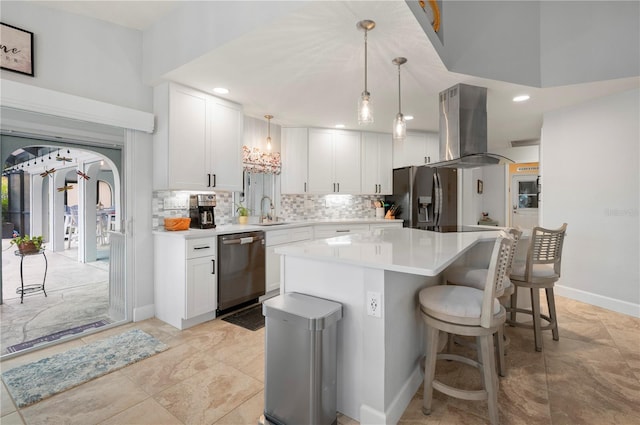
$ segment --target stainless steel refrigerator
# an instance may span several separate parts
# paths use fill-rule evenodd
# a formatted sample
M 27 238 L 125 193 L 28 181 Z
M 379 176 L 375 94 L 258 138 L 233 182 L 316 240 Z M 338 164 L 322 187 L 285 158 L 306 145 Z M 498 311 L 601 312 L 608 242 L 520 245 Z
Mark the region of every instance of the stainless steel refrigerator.
M 393 194 L 385 197 L 385 201 L 390 205 L 397 205 L 396 217 L 404 220 L 403 226 L 407 227 L 440 231 L 458 226 L 457 219 L 458 213 L 457 209 L 458 191 L 457 176 L 458 170 L 454 168 L 437 168 L 426 166 L 413 166 L 393 169 Z

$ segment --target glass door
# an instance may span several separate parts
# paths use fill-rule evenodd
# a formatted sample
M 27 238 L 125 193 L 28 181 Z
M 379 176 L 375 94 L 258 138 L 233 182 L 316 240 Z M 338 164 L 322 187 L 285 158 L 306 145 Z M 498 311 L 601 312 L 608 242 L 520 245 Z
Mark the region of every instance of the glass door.
M 512 211 L 511 220 L 511 225 L 523 228 L 532 228 L 538 225 L 538 200 L 539 196 L 538 187 L 538 176 L 534 175 L 517 175 L 512 177 L 511 188 Z

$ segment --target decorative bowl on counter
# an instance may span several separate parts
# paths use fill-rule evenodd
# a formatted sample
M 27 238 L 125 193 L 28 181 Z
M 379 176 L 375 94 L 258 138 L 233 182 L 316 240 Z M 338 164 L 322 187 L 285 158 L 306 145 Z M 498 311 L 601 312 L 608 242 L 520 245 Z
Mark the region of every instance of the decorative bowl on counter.
M 174 231 L 187 230 L 189 229 L 191 218 L 177 217 L 175 218 L 164 218 L 164 224 L 165 230 L 170 231 Z

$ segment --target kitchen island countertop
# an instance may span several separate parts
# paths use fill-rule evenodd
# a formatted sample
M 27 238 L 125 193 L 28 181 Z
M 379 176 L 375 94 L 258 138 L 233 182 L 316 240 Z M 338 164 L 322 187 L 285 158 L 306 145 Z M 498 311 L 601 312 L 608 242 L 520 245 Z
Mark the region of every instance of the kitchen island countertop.
M 442 233 L 408 228 L 394 229 L 382 229 L 362 234 L 347 235 L 326 239 L 303 242 L 276 248 L 275 253 L 297 257 L 328 261 L 425 276 L 436 276 L 478 242 L 495 239 L 499 228 L 493 227 L 486 231 L 453 233 Z

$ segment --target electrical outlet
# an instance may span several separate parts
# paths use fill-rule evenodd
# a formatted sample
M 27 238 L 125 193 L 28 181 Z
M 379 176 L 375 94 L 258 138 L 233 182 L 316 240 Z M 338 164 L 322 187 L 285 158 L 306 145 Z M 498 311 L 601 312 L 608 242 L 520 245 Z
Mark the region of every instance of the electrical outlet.
M 367 310 L 367 314 L 370 316 L 381 318 L 382 300 L 380 292 L 369 292 L 368 290 L 366 300 Z

